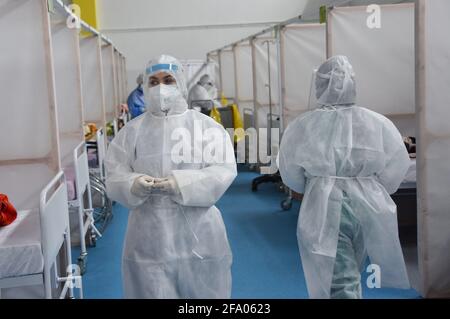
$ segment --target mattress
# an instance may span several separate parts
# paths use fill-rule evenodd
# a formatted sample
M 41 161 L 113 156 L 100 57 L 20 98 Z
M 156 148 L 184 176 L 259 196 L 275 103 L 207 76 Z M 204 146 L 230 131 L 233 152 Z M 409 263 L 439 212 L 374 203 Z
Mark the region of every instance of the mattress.
M 29 210 L 25 211 L 19 211 L 17 218 L 13 223 L 5 227 L 0 227 L 0 278 L 14 277 L 23 275 L 41 273 L 43 269 L 44 264 L 41 247 L 40 224 L 40 216 L 38 210 Z
M 416 188 L 417 173 L 416 164 L 416 159 L 411 159 L 411 163 L 404 180 L 400 187 L 400 189 L 415 188 Z

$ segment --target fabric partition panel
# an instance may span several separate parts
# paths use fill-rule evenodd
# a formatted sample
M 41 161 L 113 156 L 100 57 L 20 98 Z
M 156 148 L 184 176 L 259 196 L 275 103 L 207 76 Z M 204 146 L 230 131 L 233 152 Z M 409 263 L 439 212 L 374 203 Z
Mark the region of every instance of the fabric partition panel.
M 43 0 L 24 1 L 10 0 L 0 0 L 1 13 L 0 26 L 0 37 L 2 41 L 2 50 L 0 60 L 0 77 L 1 81 L 0 94 L 2 101 L 0 109 L 3 120 L 0 126 L 0 150 L 0 191 L 7 195 L 17 210 L 32 209 L 39 207 L 39 194 L 42 189 L 60 169 L 59 140 L 58 134 L 54 71 L 52 61 L 50 21 L 47 8 L 47 1 Z
M 220 66 L 221 74 L 222 92 L 218 92 L 224 95 L 228 99 L 235 99 L 235 77 L 234 73 L 235 69 L 234 64 L 234 57 L 232 49 L 226 49 L 220 51 Z
M 326 58 L 326 29 L 325 24 L 293 24 L 285 27 L 281 33 L 281 43 L 283 56 L 282 75 L 282 82 L 284 94 L 283 98 L 284 102 L 282 116 L 285 129 L 291 121 L 301 114 L 316 106 L 311 103 L 316 100 L 311 97 L 313 81 L 313 72 Z
M 422 295 L 426 297 L 437 298 L 450 298 L 450 160 L 450 126 L 448 122 L 450 115 L 450 73 L 444 70 L 450 66 L 450 39 L 448 35 L 450 28 L 450 20 L 447 15 L 450 10 L 450 0 L 417 0 L 417 31 L 416 35 L 417 43 L 417 111 L 419 120 L 418 185 L 418 255 L 420 278 L 420 287 Z
M 276 39 L 272 37 L 261 37 L 253 40 L 254 76 L 255 113 L 255 124 L 257 128 L 267 128 L 269 108 L 271 102 L 272 108 L 272 114 L 276 114 L 279 115 L 279 101 L 277 55 Z M 269 63 L 270 65 L 270 84 L 269 81 Z M 272 99 L 268 99 L 270 95 Z
M 82 79 L 82 84 L 85 120 L 87 123 L 96 123 L 99 127 L 104 127 L 106 123 L 103 94 L 102 75 L 102 69 L 100 49 L 100 39 L 96 36 L 91 36 L 80 40 Z
M 102 47 L 102 59 L 104 91 L 105 107 L 105 114 L 107 122 L 114 120 L 115 116 L 115 106 L 114 77 L 114 70 L 113 72 L 114 64 L 114 58 L 113 60 L 114 50 L 111 44 L 103 44 Z
M 243 109 L 254 109 L 253 85 L 252 54 L 252 49 L 250 43 L 246 42 L 236 45 L 234 48 L 235 70 L 236 79 L 235 80 L 236 102 L 238 106 L 242 116 L 243 116 Z
M 391 116 L 395 116 L 415 113 L 414 85 L 414 70 L 415 66 L 414 55 L 414 4 L 408 3 L 393 5 L 381 5 L 379 25 L 372 25 L 368 23 L 368 19 L 372 13 L 366 13 L 367 6 L 347 7 L 336 7 L 331 10 L 328 17 L 328 56 L 341 55 L 347 55 L 354 68 L 357 84 L 357 104 L 382 114 Z
M 83 125 L 83 109 L 81 83 L 80 55 L 78 30 L 74 28 L 68 28 L 64 20 L 60 22 L 60 17 L 56 17 L 52 16 L 55 21 L 52 24 L 52 36 L 53 62 L 55 73 L 55 81 L 58 110 L 58 123 L 60 142 L 60 150 L 63 167 L 72 162 L 73 151 L 80 142 L 84 140 Z

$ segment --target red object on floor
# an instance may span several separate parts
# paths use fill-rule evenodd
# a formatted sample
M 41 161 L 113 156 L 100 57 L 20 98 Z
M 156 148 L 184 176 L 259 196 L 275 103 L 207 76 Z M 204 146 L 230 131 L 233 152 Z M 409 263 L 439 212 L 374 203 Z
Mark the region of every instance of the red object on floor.
M 12 223 L 17 217 L 17 211 L 9 201 L 7 196 L 3 194 L 0 193 L 0 227 L 6 226 Z

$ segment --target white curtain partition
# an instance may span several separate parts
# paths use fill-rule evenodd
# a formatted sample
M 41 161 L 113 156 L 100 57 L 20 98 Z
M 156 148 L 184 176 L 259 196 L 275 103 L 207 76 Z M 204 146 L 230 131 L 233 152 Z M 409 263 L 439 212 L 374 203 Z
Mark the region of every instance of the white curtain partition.
M 56 175 L 60 167 L 59 158 L 55 92 L 53 72 L 51 61 L 52 55 L 51 44 L 50 23 L 47 11 L 47 2 L 43 0 L 28 1 L 6 0 L 0 0 L 0 36 L 2 43 L 2 48 L 0 58 L 0 79 L 1 112 L 3 121 L 0 127 L 0 182 L 0 192 L 6 194 L 18 210 L 39 208 L 39 194 L 43 187 Z
M 226 98 L 230 100 L 229 103 L 234 102 L 235 98 L 235 75 L 234 56 L 232 48 L 228 48 L 220 51 L 220 64 L 222 91 L 220 93 L 224 94 Z
M 238 106 L 242 116 L 243 116 L 243 110 L 247 109 L 254 110 L 253 84 L 252 57 L 252 47 L 248 41 L 237 44 L 234 48 L 235 76 L 236 77 L 235 82 L 236 102 Z
M 94 123 L 99 127 L 105 127 L 106 122 L 103 92 L 101 55 L 100 40 L 97 36 L 91 36 L 80 40 L 81 59 L 82 79 L 82 84 L 84 108 L 85 122 Z
M 268 128 L 268 117 L 270 103 L 272 106 L 272 114 L 280 115 L 279 92 L 279 78 L 277 54 L 277 49 L 276 38 L 265 35 L 252 40 L 253 54 L 253 75 L 254 85 L 255 107 L 255 124 L 257 128 Z M 269 65 L 270 67 L 270 84 L 269 81 Z M 272 99 L 268 99 L 270 95 Z
M 110 122 L 114 120 L 116 113 L 115 93 L 114 80 L 114 50 L 112 45 L 108 44 L 103 44 L 101 50 L 102 54 L 103 80 L 103 86 L 104 90 L 103 92 L 105 103 L 105 113 L 106 121 Z
M 60 149 L 62 165 L 64 167 L 73 162 L 73 150 L 84 140 L 83 127 L 83 109 L 81 83 L 80 55 L 78 30 L 74 28 L 68 28 L 65 19 L 61 20 L 61 17 L 52 14 L 52 36 L 53 62 L 55 74 L 55 81 L 58 110 L 58 122 L 60 142 Z
M 347 55 L 355 70 L 357 82 L 357 104 L 363 106 L 382 114 L 386 115 L 392 119 L 403 135 L 415 136 L 415 122 L 414 118 L 415 110 L 414 88 L 415 84 L 414 37 L 414 3 L 392 5 L 381 5 L 380 20 L 380 28 L 369 28 L 367 21 L 371 13 L 366 12 L 368 6 L 346 7 L 336 7 L 331 10 L 328 17 L 328 56 L 339 55 Z
M 448 16 L 450 9 L 450 0 L 418 0 L 417 29 L 417 39 L 418 43 L 417 60 L 418 69 L 417 76 L 417 109 L 419 120 L 419 140 L 418 167 L 420 168 L 418 178 L 419 207 L 418 218 L 419 269 L 421 276 L 421 291 L 423 296 L 430 297 L 450 297 L 450 147 L 450 126 L 448 120 L 450 116 L 450 74 L 448 70 L 450 63 L 450 39 L 448 35 L 450 28 L 450 20 Z
M 284 129 L 288 126 L 291 121 L 301 114 L 309 110 L 309 107 L 314 107 L 315 98 L 310 99 L 313 77 L 313 70 L 326 60 L 326 28 L 325 24 L 293 24 L 285 27 L 281 32 L 282 68 L 282 85 L 284 89 L 282 118 Z

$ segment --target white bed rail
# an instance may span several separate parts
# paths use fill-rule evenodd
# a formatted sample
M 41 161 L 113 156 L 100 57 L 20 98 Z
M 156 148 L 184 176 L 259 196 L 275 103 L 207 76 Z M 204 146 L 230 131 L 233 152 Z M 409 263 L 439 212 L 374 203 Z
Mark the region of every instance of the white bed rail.
M 40 195 L 40 212 L 41 234 L 41 243 L 44 260 L 44 270 L 43 277 L 44 281 L 45 297 L 48 299 L 52 298 L 51 273 L 52 266 L 55 265 L 57 257 L 62 246 L 65 244 L 66 258 L 67 267 L 72 267 L 69 220 L 69 213 L 67 199 L 67 189 L 63 173 L 61 170 L 42 191 Z M 64 282 L 64 286 L 60 296 L 62 299 L 69 290 L 69 296 L 73 298 L 74 280 L 76 283 L 75 287 L 80 288 L 80 294 L 82 298 L 82 283 L 81 276 L 75 275 L 71 272 L 65 277 L 55 279 L 59 282 Z

